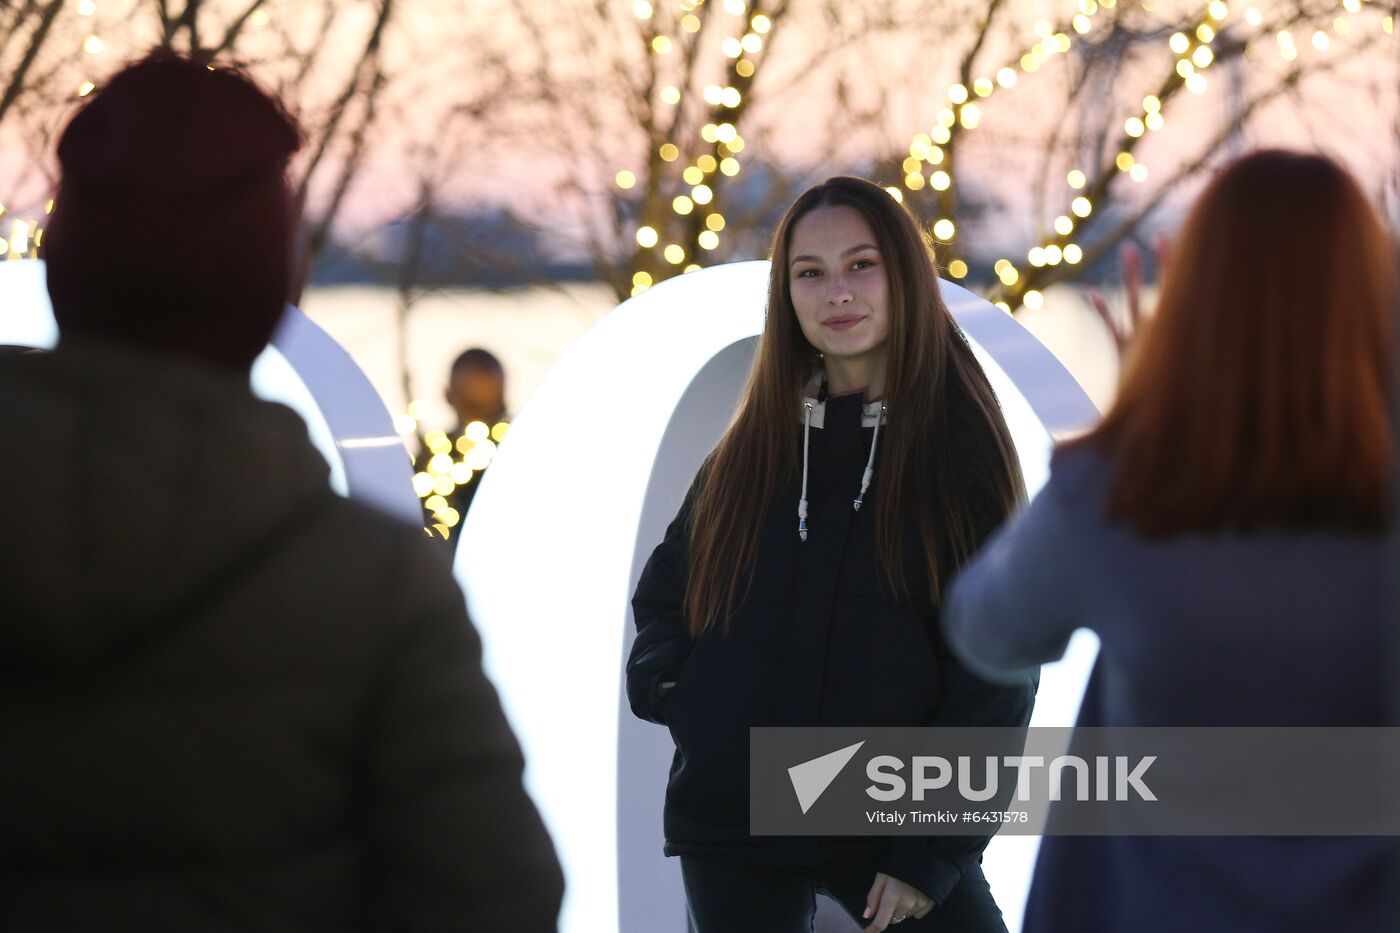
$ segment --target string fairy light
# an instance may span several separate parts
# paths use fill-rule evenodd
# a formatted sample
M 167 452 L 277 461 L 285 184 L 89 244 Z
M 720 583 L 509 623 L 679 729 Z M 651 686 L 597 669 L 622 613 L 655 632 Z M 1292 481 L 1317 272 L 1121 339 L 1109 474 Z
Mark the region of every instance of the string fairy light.
M 1065 54 L 1073 48 L 1074 36 L 1086 36 L 1094 30 L 1100 10 L 1113 8 L 1117 0 L 1079 0 L 1076 12 L 1066 26 L 1058 27 L 1043 19 L 1032 26 L 1038 40 L 993 73 L 978 75 L 964 74 L 960 80 L 949 87 L 938 107 L 934 124 L 927 133 L 919 133 L 911 141 L 906 159 L 902 163 L 901 187 L 905 190 L 916 193 L 927 187 L 936 193 L 942 219 L 935 224 L 946 222 L 947 237 L 935 235 L 950 251 L 956 252 L 956 231 L 950 218 L 956 211 L 954 180 L 951 167 L 951 152 L 958 134 L 977 130 L 981 124 L 985 102 L 998 94 L 1018 86 L 1021 74 L 1033 74 L 1054 56 Z M 967 263 L 957 258 L 947 264 L 947 271 L 955 279 L 965 278 L 969 271 Z
M 775 21 L 761 2 L 722 0 L 728 33 L 718 42 L 726 63 L 724 78 L 706 85 L 699 94 L 707 109 L 705 118 L 696 131 L 699 146 L 692 141 L 683 149 L 674 138 L 662 141 L 654 152 L 662 164 L 676 166 L 675 170 L 653 163 L 647 186 L 650 190 L 683 183 L 684 188 L 650 200 L 669 207 L 669 216 L 640 217 L 633 236 L 652 269 L 633 273 L 629 292 L 635 297 L 664 278 L 698 269 L 704 256 L 719 249 L 727 225 L 720 199 L 722 184 L 742 172 L 741 154 L 747 146 L 738 126 L 759 61 L 771 39 Z M 648 3 L 648 15 L 642 18 L 640 1 L 632 12 L 645 21 L 643 30 L 651 55 L 665 55 L 680 41 L 692 41 L 704 25 L 695 12 L 706 0 L 682 0 L 678 34 L 665 36 L 658 32 L 659 9 Z M 672 107 L 680 107 L 685 93 L 676 85 L 665 85 L 660 92 L 661 101 Z M 630 192 L 640 184 L 636 175 L 624 169 L 614 177 L 619 189 Z M 662 231 L 683 227 L 684 236 L 662 244 Z M 694 158 L 682 158 L 683 151 L 695 152 Z
M 1240 20 L 1257 30 L 1266 22 L 1258 7 L 1241 5 L 1242 13 L 1232 8 L 1230 0 L 1209 0 L 1191 26 L 1170 35 L 1166 42 L 1175 66 L 1156 93 L 1145 96 L 1138 111 L 1124 115 L 1120 133 L 1106 164 L 1091 175 L 1082 168 L 1070 168 L 1065 177 L 1071 201 L 1069 207 L 1054 217 L 1047 238 L 1027 251 L 1022 264 L 1004 257 L 995 261 L 992 271 L 1000 285 L 991 295 L 998 306 L 1009 312 L 1018 306 L 1044 301 L 1042 292 L 1034 287 L 1042 269 L 1085 262 L 1086 253 L 1078 241 L 1097 202 L 1120 175 L 1131 184 L 1145 184 L 1152 176 L 1148 165 L 1136 155 L 1140 144 L 1167 126 L 1163 102 L 1180 89 L 1197 96 L 1210 90 L 1209 73 L 1219 58 L 1215 45 L 1232 20 Z M 957 135 L 980 127 L 986 98 L 1020 86 L 1022 77 L 1036 72 L 1054 56 L 1070 51 L 1077 39 L 1094 31 L 1100 10 L 1115 8 L 1116 1 L 1079 0 L 1078 10 L 1063 28 L 1042 19 L 1032 25 L 1037 41 L 995 72 L 974 77 L 966 71 L 942 96 L 931 129 L 912 138 L 907 157 L 900 164 L 900 190 L 913 193 L 929 189 L 938 195 L 940 213 L 948 220 L 956 214 L 955 183 L 952 154 Z M 1272 34 L 1285 61 L 1298 59 L 1301 44 L 1324 55 L 1343 37 L 1355 32 L 1346 14 L 1357 14 L 1369 0 L 1340 0 L 1337 14 L 1320 11 L 1321 25 L 1310 27 L 1303 44 L 1285 27 Z M 1232 41 L 1227 53 L 1231 56 L 1244 52 L 1251 61 L 1258 57 L 1254 44 Z M 950 262 L 946 269 L 956 278 L 966 274 L 966 263 Z M 1393 35 L 1394 16 L 1381 19 L 1381 30 Z M 1142 7 L 1150 13 L 1156 7 L 1145 0 Z
M 509 422 L 503 419 L 490 424 L 480 421 L 469 422 L 460 435 L 453 437 L 440 430 L 429 431 L 421 437 L 423 453 L 412 481 L 414 491 L 422 503 L 431 530 L 447 540 L 461 521 L 462 515 L 452 504 L 458 491 L 474 482 L 493 460 L 499 447 L 509 432 Z M 416 434 L 422 418 L 422 401 L 414 401 L 394 420 L 402 435 Z
M 1074 238 L 1082 232 L 1082 222 L 1092 215 L 1095 200 L 1104 196 L 1115 175 L 1125 175 L 1131 183 L 1142 184 L 1149 180 L 1149 167 L 1137 158 L 1134 151 L 1145 138 L 1164 129 L 1163 102 L 1182 87 L 1192 94 L 1203 94 L 1208 86 L 1205 74 L 1217 61 L 1213 45 L 1232 13 L 1226 0 L 1211 0 L 1193 29 L 1172 33 L 1167 40 L 1167 48 L 1176 60 L 1174 68 L 1156 94 L 1145 95 L 1138 111 L 1125 116 L 1109 168 L 1099 171 L 1092 185 L 1084 170 L 1074 167 L 1066 174 L 1066 185 L 1074 195 L 1067 211 L 1057 216 L 1051 226 L 1054 234 L 1026 251 L 1027 271 L 1018 270 L 1010 260 L 1000 259 L 993 268 L 1001 284 L 1000 294 L 1009 309 L 1022 305 L 1033 310 L 1043 304 L 1043 294 L 1034 286 L 1041 270 L 1064 264 L 1077 265 L 1084 260 L 1084 249 Z M 1245 11 L 1245 21 L 1255 25 L 1263 20 L 1255 7 Z M 1360 0 L 1342 0 L 1346 4 Z M 1278 41 L 1291 43 L 1291 38 Z

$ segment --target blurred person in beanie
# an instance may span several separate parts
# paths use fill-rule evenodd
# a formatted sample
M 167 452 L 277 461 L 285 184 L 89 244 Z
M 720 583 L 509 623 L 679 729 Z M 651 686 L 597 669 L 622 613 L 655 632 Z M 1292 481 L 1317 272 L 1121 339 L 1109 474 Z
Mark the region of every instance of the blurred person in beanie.
M 523 758 L 480 663 L 481 645 L 442 557 L 416 530 L 331 492 L 327 469 L 296 413 L 252 396 L 247 376 L 281 317 L 290 278 L 294 210 L 283 174 L 301 135 L 280 106 L 237 71 L 161 53 L 124 69 L 78 111 L 58 144 L 61 181 L 43 246 L 60 343 L 55 353 L 0 357 L 0 510 L 6 525 L 0 558 L 0 930 L 554 930 L 563 883 L 551 842 L 521 783 Z

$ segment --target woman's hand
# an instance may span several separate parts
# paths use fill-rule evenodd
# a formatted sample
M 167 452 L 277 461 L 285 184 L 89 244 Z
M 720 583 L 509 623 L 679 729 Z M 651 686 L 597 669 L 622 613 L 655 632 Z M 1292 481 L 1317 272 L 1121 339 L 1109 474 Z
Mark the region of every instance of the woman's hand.
M 1126 357 L 1131 344 L 1140 329 L 1146 313 L 1141 300 L 1142 256 L 1136 245 L 1130 242 L 1120 249 L 1123 291 L 1127 305 L 1126 318 L 1111 308 L 1106 298 L 1098 291 L 1091 291 L 1088 296 L 1089 302 L 1106 327 L 1114 343 L 1120 362 Z M 1158 237 L 1154 244 L 1154 251 L 1160 268 L 1166 261 L 1169 244 L 1165 237 Z
M 863 916 L 872 921 L 862 933 L 878 933 L 908 917 L 922 918 L 929 913 L 934 906 L 932 900 L 913 887 L 884 873 L 877 873 L 867 898 L 867 908 Z

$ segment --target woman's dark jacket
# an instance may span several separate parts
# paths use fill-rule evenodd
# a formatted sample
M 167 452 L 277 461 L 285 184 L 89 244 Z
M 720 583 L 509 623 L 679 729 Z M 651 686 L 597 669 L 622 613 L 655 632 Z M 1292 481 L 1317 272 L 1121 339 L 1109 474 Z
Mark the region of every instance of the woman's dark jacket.
M 931 604 L 917 530 L 911 521 L 905 529 L 903 553 L 908 596 L 892 595 L 878 560 L 875 534 L 877 479 L 867 493 L 863 510 L 853 509 L 872 439 L 873 427 L 861 427 L 862 398 L 857 394 L 827 401 L 823 428 L 810 431 L 808 541 L 798 536 L 799 472 L 785 482 L 763 521 L 751 582 L 733 617 L 728 637 L 715 625 L 693 642 L 684 617 L 690 511 L 701 480 L 697 481 L 643 571 L 632 603 L 638 632 L 626 669 L 630 705 L 638 717 L 669 726 L 677 746 L 668 784 L 664 823 L 667 855 L 721 855 L 796 867 L 848 855 L 873 855 L 879 870 L 912 885 L 940 904 L 956 886 L 964 867 L 977 862 L 989 836 L 822 840 L 806 837 L 749 837 L 749 726 L 807 726 L 1026 725 L 1033 701 L 1034 687 L 994 685 L 972 674 L 949 653 L 941 636 L 937 608 Z M 969 475 L 960 478 L 977 516 L 977 541 L 988 535 L 1005 516 L 1000 499 L 988 485 Z M 950 412 L 947 444 L 971 445 L 986 434 L 962 412 Z M 659 684 L 672 681 L 677 685 L 663 697 Z

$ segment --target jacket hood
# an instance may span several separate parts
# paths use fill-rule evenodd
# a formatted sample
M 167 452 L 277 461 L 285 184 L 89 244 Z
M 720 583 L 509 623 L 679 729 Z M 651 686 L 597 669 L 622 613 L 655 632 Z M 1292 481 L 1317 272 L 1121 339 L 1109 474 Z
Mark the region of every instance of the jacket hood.
M 294 530 L 299 518 L 330 496 L 327 465 L 309 441 L 302 419 L 287 407 L 255 399 L 245 381 L 191 362 L 119 348 L 64 345 L 57 352 L 4 357 L 0 364 L 0 514 L 5 519 L 0 558 L 0 667 L 84 666 L 178 619 L 181 611 L 226 579 L 229 570 Z

